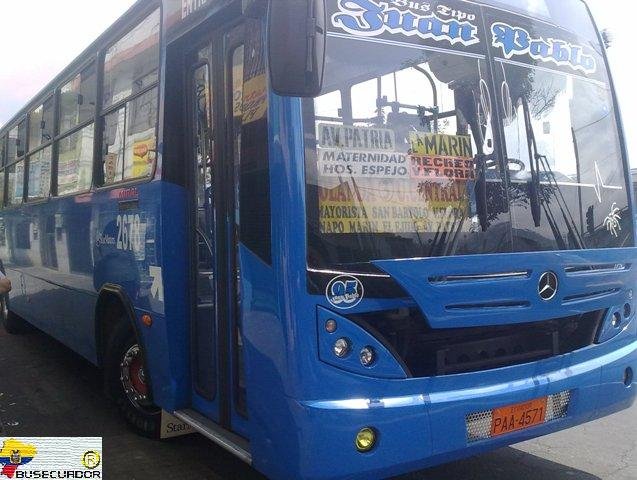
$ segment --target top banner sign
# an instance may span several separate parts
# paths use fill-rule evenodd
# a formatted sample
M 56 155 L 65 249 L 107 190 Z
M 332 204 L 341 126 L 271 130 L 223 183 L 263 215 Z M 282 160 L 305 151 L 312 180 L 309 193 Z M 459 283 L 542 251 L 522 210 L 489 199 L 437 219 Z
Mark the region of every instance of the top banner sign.
M 473 47 L 484 43 L 481 33 L 479 11 L 474 5 L 462 3 L 452 0 L 446 2 L 393 0 L 336 0 L 330 12 L 331 24 L 330 30 L 335 33 L 345 33 L 356 37 L 377 38 L 389 41 L 423 45 L 437 46 L 445 48 L 454 47 L 467 51 L 467 47 Z
M 580 71 L 586 74 L 594 74 L 597 70 L 597 62 L 593 56 L 585 54 L 583 46 L 574 44 L 555 38 L 549 38 L 545 39 L 540 36 L 532 36 L 525 28 L 514 27 L 506 23 L 493 23 L 491 28 L 493 36 L 493 46 L 501 50 L 505 58 L 511 59 L 517 56 L 529 55 L 532 59 L 542 62 L 551 62 L 558 66 Z
M 436 13 L 432 11 L 422 14 L 417 14 L 410 10 L 402 10 L 392 6 L 387 2 L 382 2 L 378 0 L 339 0 L 338 5 L 339 11 L 332 15 L 332 22 L 334 26 L 339 27 L 352 35 L 371 36 L 378 36 L 387 32 L 412 37 L 416 36 L 426 40 L 447 41 L 453 45 L 458 44 L 469 46 L 480 42 L 478 35 L 478 27 L 467 20 L 462 21 L 456 18 L 442 18 L 436 14 L 444 12 L 450 16 L 452 10 L 448 7 L 438 8 Z M 423 4 L 421 10 L 428 10 L 432 6 Z M 468 19 L 469 15 L 464 13 L 463 18 Z M 411 2 L 395 2 L 407 4 Z M 475 20 L 475 14 L 470 16 Z

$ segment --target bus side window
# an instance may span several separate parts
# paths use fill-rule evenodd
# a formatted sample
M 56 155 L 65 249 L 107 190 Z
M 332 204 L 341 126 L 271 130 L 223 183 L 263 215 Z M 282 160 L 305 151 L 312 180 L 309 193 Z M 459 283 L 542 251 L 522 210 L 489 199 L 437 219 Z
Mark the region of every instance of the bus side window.
M 51 177 L 52 147 L 48 146 L 29 156 L 28 161 L 28 181 L 27 192 L 28 200 L 39 200 L 48 198 L 50 193 Z
M 29 151 L 32 151 L 49 142 L 53 139 L 54 113 L 54 105 L 53 98 L 52 96 L 32 111 L 29 115 Z
M 3 168 L 1 171 L 0 169 L 0 207 L 1 209 L 4 205 L 5 182 L 5 172 Z
M 65 195 L 89 190 L 91 186 L 91 179 L 93 167 L 93 154 L 94 124 L 90 123 L 85 127 L 65 137 L 58 142 L 57 195 Z
M 4 172 L 6 177 L 6 205 L 10 206 L 22 204 L 24 193 L 24 157 L 26 153 L 27 137 L 27 122 L 25 118 L 17 125 L 10 130 L 7 138 L 5 164 Z
M 104 57 L 103 104 L 103 129 L 101 159 L 102 168 L 100 184 L 107 185 L 150 176 L 153 171 L 156 158 L 156 136 L 157 122 L 159 53 L 160 13 L 156 10 L 109 48 Z M 132 58 L 127 57 L 123 52 L 135 52 Z
M 95 126 L 94 122 L 97 84 L 96 67 L 94 61 L 61 87 L 59 97 L 59 131 L 64 137 L 57 141 L 57 163 L 56 194 L 61 196 L 88 191 L 91 187 L 93 170 Z
M 23 199 L 24 189 L 24 159 L 7 167 L 6 172 L 8 178 L 7 183 L 7 205 L 12 206 L 21 204 Z
M 151 174 L 156 155 L 157 88 L 156 88 L 128 102 L 120 108 L 105 116 L 103 124 L 103 145 L 102 149 L 103 171 L 103 178 L 106 185 L 128 180 L 145 177 Z
M 88 67 L 63 86 L 60 91 L 60 110 L 59 115 L 60 133 L 63 134 L 72 129 L 92 119 L 95 112 L 97 80 L 95 62 Z
M 2 136 L 4 137 L 0 137 L 0 208 L 4 207 L 4 200 L 5 184 L 4 186 L 5 178 L 5 173 L 4 168 L 6 160 L 6 136 Z
M 9 131 L 9 134 L 7 148 L 7 157 L 6 166 L 13 163 L 24 156 L 26 147 L 26 120 L 23 120 L 16 126 Z

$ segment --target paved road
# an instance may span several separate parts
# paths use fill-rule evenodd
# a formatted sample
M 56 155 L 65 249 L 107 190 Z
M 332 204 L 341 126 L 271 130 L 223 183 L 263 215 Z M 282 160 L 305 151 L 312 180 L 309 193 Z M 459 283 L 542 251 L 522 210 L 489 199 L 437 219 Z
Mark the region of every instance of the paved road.
M 58 343 L 38 332 L 18 337 L 10 336 L 0 329 L 0 436 L 104 436 L 105 478 L 120 480 L 165 479 L 208 479 L 239 480 L 264 478 L 249 467 L 197 434 L 162 442 L 147 440 L 130 433 L 114 409 L 102 396 L 100 371 Z M 566 479 L 637 480 L 637 406 L 627 412 L 567 431 L 481 456 L 404 476 L 397 480 L 559 480 Z

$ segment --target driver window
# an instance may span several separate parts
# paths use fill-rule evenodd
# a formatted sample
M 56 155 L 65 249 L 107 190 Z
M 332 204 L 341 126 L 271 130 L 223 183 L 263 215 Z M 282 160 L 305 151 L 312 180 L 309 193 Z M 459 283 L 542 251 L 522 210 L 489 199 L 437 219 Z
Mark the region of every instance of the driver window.
M 595 182 L 598 174 L 594 168 L 579 167 L 578 156 L 595 148 L 597 136 L 612 112 L 608 111 L 607 91 L 597 85 L 557 73 L 538 71 L 511 65 L 502 65 L 501 88 L 502 92 L 503 122 L 509 169 L 515 173 L 511 177 L 513 182 L 527 182 L 534 167 L 531 163 L 533 156 L 537 155 L 539 172 L 542 183 L 580 183 L 584 180 Z M 597 169 L 601 172 L 603 162 L 597 162 Z M 605 152 L 601 150 L 595 159 L 601 158 Z M 581 147 L 587 143 L 592 146 L 587 150 Z

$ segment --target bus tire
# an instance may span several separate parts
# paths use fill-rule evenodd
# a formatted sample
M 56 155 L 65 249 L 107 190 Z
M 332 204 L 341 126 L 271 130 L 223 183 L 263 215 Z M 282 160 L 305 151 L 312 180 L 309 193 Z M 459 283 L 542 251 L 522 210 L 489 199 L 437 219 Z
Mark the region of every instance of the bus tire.
M 131 428 L 139 434 L 149 438 L 157 439 L 160 435 L 161 410 L 151 402 L 149 385 L 145 382 L 144 363 L 143 354 L 135 334 L 129 323 L 123 318 L 114 328 L 108 342 L 104 356 L 104 376 L 106 390 Z
M 0 322 L 8 334 L 20 334 L 27 333 L 33 329 L 31 325 L 13 312 L 8 309 L 8 300 L 5 294 L 5 296 L 0 297 Z

